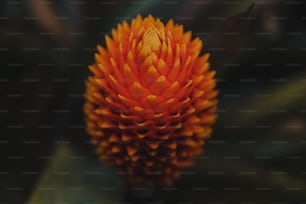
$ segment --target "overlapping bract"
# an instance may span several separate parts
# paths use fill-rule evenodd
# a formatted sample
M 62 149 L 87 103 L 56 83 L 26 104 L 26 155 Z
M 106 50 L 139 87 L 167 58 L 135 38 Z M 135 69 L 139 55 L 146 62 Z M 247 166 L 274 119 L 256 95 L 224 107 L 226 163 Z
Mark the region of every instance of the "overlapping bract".
M 119 169 L 118 173 L 124 175 L 132 182 L 138 184 L 148 184 L 161 183 L 170 184 L 179 177 L 180 169 L 191 165 L 194 158 L 202 152 L 202 146 L 211 133 L 211 126 L 216 120 L 217 92 L 215 88 L 214 71 L 209 71 L 208 54 L 198 56 L 203 45 L 199 38 L 191 39 L 191 32 L 184 33 L 182 25 L 175 25 L 171 19 L 165 26 L 160 20 L 149 16 L 143 19 L 139 16 L 132 20 L 130 25 L 125 21 L 112 31 L 112 37 L 105 36 L 106 48 L 98 46 L 98 52 L 95 56 L 95 63 L 89 67 L 93 75 L 88 78 L 86 85 L 86 102 L 84 108 L 86 117 L 87 131 L 91 136 L 92 142 L 96 146 L 96 151 L 102 160 Z

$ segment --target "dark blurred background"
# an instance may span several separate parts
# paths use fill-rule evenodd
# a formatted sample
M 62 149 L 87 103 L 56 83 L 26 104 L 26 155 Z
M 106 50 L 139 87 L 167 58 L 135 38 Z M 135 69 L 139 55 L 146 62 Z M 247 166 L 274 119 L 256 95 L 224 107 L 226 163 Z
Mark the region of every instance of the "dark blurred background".
M 303 0 L 282 1 L 278 0 L 212 0 L 182 1 L 176 0 L 126 1 L 114 0 L 108 1 L 60 0 L 2 0 L 0 4 L 0 177 L 0 204 L 32 203 L 30 204 L 66 203 L 106 204 L 111 203 L 212 203 L 306 203 L 306 71 L 305 67 L 306 55 L 306 7 Z M 211 68 L 217 71 L 219 95 L 219 117 L 214 127 L 214 133 L 205 145 L 203 155 L 197 158 L 194 167 L 183 170 L 181 178 L 174 186 L 142 187 L 134 187 L 129 185 L 112 169 L 100 162 L 94 153 L 84 129 L 83 103 L 84 83 L 89 73 L 87 66 L 93 62 L 97 44 L 104 44 L 104 37 L 123 20 L 129 21 L 138 14 L 144 16 L 151 14 L 166 23 L 171 17 L 176 23 L 184 25 L 185 30 L 190 30 L 204 41 L 204 52 L 211 52 Z

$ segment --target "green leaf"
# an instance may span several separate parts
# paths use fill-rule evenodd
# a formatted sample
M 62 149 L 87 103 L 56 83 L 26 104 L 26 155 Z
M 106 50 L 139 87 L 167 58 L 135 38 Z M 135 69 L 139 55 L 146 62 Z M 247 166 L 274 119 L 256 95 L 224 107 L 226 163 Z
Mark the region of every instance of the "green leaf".
M 61 144 L 57 148 L 50 160 L 29 200 L 29 203 L 41 204 L 56 203 L 71 203 L 75 204 L 82 203 L 117 203 L 122 199 L 123 185 L 114 173 L 108 169 L 104 167 L 98 162 L 90 158 L 87 158 L 79 154 L 69 145 Z

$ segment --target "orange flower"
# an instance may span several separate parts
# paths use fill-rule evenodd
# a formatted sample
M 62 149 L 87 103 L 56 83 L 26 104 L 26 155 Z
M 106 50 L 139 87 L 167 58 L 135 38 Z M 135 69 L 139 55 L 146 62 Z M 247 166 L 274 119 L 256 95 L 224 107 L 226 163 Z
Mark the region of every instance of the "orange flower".
M 88 77 L 86 92 L 86 102 L 84 106 L 87 126 L 87 131 L 91 136 L 92 141 L 100 158 L 107 163 L 118 168 L 120 173 L 127 177 L 132 183 L 141 184 L 150 184 L 161 183 L 170 184 L 179 177 L 180 169 L 191 165 L 194 157 L 201 153 L 203 144 L 212 132 L 211 126 L 216 120 L 217 92 L 215 88 L 214 71 L 209 71 L 208 54 L 198 56 L 203 45 L 199 38 L 191 39 L 191 31 L 184 33 L 182 25 L 175 25 L 171 19 L 165 26 L 159 19 L 155 19 L 150 15 L 143 19 L 139 16 L 132 20 L 130 25 L 125 21 L 112 31 L 112 37 L 105 36 L 106 49 L 98 45 L 99 54 L 95 54 L 95 63 L 88 67 L 94 75 Z

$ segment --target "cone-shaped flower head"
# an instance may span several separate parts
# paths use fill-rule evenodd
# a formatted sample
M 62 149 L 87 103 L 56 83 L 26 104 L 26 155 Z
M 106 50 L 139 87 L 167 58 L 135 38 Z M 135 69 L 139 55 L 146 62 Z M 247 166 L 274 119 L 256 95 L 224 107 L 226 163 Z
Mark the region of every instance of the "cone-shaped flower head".
M 142 184 L 161 183 L 170 184 L 179 177 L 180 169 L 191 165 L 194 157 L 201 153 L 204 142 L 211 134 L 211 127 L 216 119 L 217 91 L 215 89 L 214 71 L 210 71 L 208 62 L 209 54 L 199 55 L 202 45 L 200 38 L 191 39 L 191 32 L 184 33 L 182 25 L 175 25 L 171 19 L 165 26 L 160 20 L 149 16 L 143 19 L 139 16 L 132 20 L 130 25 L 125 21 L 112 31 L 112 37 L 105 36 L 106 48 L 98 45 L 98 52 L 95 56 L 95 63 L 89 67 L 93 75 L 88 77 L 86 92 L 86 102 L 84 108 L 86 117 L 87 131 L 91 136 L 92 142 L 96 146 L 96 151 L 102 160 L 114 166 L 133 183 Z

